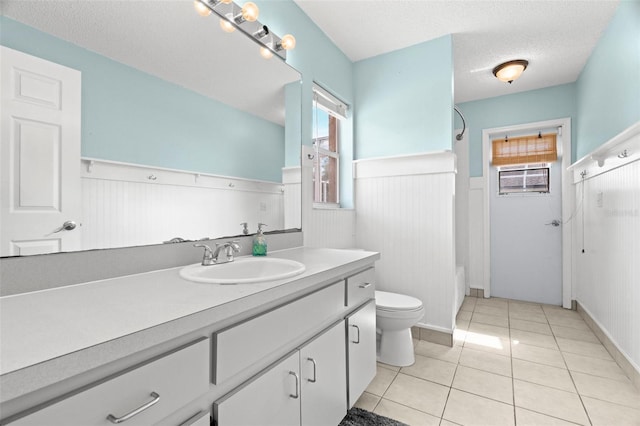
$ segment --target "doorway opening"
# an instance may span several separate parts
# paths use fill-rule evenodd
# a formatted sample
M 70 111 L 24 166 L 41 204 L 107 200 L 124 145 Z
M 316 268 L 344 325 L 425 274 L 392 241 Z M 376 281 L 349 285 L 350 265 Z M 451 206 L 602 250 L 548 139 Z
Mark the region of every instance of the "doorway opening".
M 484 209 L 484 280 L 485 297 L 494 296 L 571 307 L 572 291 L 571 262 L 571 227 L 566 223 L 574 202 L 571 191 L 571 179 L 567 170 L 571 162 L 571 139 L 570 118 L 559 119 L 483 130 L 483 175 L 485 192 Z M 525 166 L 494 166 L 491 162 L 493 151 L 492 141 L 526 135 L 551 134 L 556 134 L 557 161 L 529 163 Z

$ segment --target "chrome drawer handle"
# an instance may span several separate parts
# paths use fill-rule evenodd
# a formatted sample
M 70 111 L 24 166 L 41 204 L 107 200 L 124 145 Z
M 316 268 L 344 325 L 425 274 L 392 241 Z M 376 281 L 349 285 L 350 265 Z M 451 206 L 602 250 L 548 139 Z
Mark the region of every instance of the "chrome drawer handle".
M 289 371 L 289 374 L 294 376 L 296 380 L 296 388 L 295 386 L 296 392 L 294 396 L 294 394 L 290 394 L 289 396 L 294 399 L 298 399 L 299 397 L 299 377 L 297 373 L 293 371 Z
M 310 357 L 306 359 L 311 362 L 313 365 L 313 379 L 306 379 L 311 383 L 315 383 L 317 379 L 317 366 L 316 361 L 312 358 Z
M 359 288 L 364 289 L 365 289 L 371 286 L 371 283 L 364 283 L 359 285 Z
M 149 408 L 158 402 L 160 398 L 159 394 L 153 391 L 150 395 L 153 399 L 136 409 L 118 418 L 110 414 L 106 417 L 109 421 L 115 424 L 119 424 L 124 422 L 130 419 L 145 410 Z
M 360 342 L 360 331 L 358 326 L 356 325 L 351 325 L 351 327 L 354 327 L 357 331 L 357 339 L 356 341 L 352 340 L 352 343 L 359 344 Z

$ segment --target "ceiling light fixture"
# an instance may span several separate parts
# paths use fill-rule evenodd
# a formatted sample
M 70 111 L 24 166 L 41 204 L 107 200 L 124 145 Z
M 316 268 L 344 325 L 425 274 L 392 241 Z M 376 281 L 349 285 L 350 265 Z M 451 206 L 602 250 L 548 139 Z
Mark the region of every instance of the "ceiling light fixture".
M 242 23 L 246 21 L 253 22 L 257 21 L 259 14 L 259 10 L 256 4 L 252 2 L 247 2 L 242 6 L 241 11 L 234 19 L 236 24 L 240 25 Z
M 283 36 L 281 40 L 280 41 L 276 43 L 276 49 L 277 51 L 284 50 L 292 50 L 294 47 L 295 49 L 296 41 L 293 35 L 288 34 L 284 36 Z
M 272 50 L 268 48 L 264 47 L 261 47 L 260 50 L 260 55 L 265 59 L 270 59 L 273 55 Z
M 260 52 L 262 56 L 268 59 L 275 53 L 282 59 L 286 61 L 286 51 L 294 48 L 296 43 L 295 39 L 292 35 L 288 34 L 280 38 L 271 32 L 266 25 L 264 25 L 258 21 L 259 11 L 258 6 L 252 2 L 247 2 L 241 7 L 234 3 L 233 0 L 194 0 L 194 6 L 198 14 L 202 16 L 207 16 L 213 12 L 220 17 L 220 27 L 226 32 L 232 32 L 238 29 L 255 42 L 260 45 Z
M 198 0 L 194 0 L 194 7 L 197 13 L 201 16 L 205 17 L 210 15 L 211 14 L 211 10 L 206 6 Z
M 228 14 L 226 18 L 220 18 L 220 28 L 226 33 L 231 33 L 235 31 L 236 29 L 231 22 L 232 18 L 234 17 L 230 15 L 232 14 Z
M 520 59 L 521 60 L 514 60 L 503 63 L 497 66 L 493 69 L 493 73 L 495 77 L 504 82 L 512 83 L 515 80 L 520 77 L 528 65 L 528 61 Z

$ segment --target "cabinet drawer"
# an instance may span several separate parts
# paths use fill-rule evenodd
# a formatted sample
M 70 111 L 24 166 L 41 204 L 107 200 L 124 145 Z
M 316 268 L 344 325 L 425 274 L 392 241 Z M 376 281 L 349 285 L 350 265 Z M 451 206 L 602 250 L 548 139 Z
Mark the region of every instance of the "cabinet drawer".
M 204 339 L 134 369 L 126 372 L 15 421 L 12 425 L 83 425 L 114 425 L 112 421 L 108 420 L 109 414 L 118 419 L 143 406 L 149 406 L 126 421 L 126 425 L 149 425 L 157 422 L 206 392 L 209 388 L 208 377 L 209 339 Z
M 354 307 L 359 305 L 367 300 L 375 298 L 375 271 L 373 267 L 362 272 L 348 278 L 347 277 L 345 306 Z
M 339 315 L 344 308 L 344 282 L 341 281 L 321 290 L 237 325 L 213 334 L 214 349 L 213 360 L 213 384 L 219 384 L 261 360 L 286 346 L 296 339 L 318 327 L 328 320 Z

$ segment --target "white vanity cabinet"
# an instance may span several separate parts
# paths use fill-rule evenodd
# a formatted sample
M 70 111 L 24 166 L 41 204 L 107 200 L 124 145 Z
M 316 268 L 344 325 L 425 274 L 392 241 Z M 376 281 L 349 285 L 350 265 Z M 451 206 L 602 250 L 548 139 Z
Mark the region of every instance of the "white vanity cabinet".
M 194 343 L 133 369 L 106 380 L 72 395 L 15 421 L 11 425 L 55 426 L 82 425 L 82 426 L 101 425 L 105 426 L 126 422 L 126 426 L 135 425 L 147 425 L 156 423 L 207 391 L 208 387 L 208 377 L 209 339 L 202 339 Z M 197 417 L 195 421 L 204 422 Z
M 276 364 L 254 380 L 213 404 L 214 420 L 217 426 L 300 426 L 299 352 L 295 352 Z
M 175 269 L 111 279 L 80 286 L 70 286 L 30 295 L 0 299 L 3 315 L 3 360 L 0 378 L 0 425 L 79 426 L 124 424 L 128 425 L 205 426 L 212 414 L 218 426 L 285 425 L 338 425 L 375 375 L 375 288 L 373 263 L 380 255 L 371 252 L 327 249 L 296 248 L 282 253 L 282 257 L 305 262 L 308 271 L 295 280 L 240 286 L 215 286 L 183 281 Z M 76 323 L 84 321 L 94 326 L 92 334 L 73 336 L 68 331 Z M 33 364 L 21 365 L 23 354 L 30 348 L 41 348 Z M 65 309 L 57 322 L 49 321 L 67 300 L 82 310 Z M 58 345 L 36 345 L 43 335 Z M 90 322 L 83 312 L 91 312 Z M 121 304 L 124 295 L 129 303 Z
M 366 304 L 347 318 L 348 340 L 347 352 L 348 364 L 348 380 L 349 408 L 352 407 L 376 375 L 376 312 L 375 299 Z
M 214 418 L 218 426 L 262 426 L 337 425 L 346 414 L 345 326 L 344 321 L 340 321 L 314 339 L 268 369 L 259 376 L 214 403 Z
M 347 317 L 347 352 L 348 374 L 348 393 L 349 407 L 352 407 L 363 392 L 376 375 L 376 317 L 375 294 L 375 270 L 371 268 L 347 278 L 345 305 L 350 309 L 359 307 Z
M 210 412 L 206 411 L 207 412 L 200 412 L 189 418 L 183 422 L 177 426 L 210 426 L 211 417 Z
M 296 350 L 214 403 L 214 416 L 217 426 L 287 425 L 322 426 L 339 424 L 346 412 L 362 394 L 376 374 L 375 273 L 372 267 L 332 285 L 272 311 L 214 334 L 214 380 L 220 383 L 262 357 L 307 331 L 318 330 L 327 318 L 339 318 L 338 322 L 329 328 L 318 333 Z
M 322 328 L 323 324 L 329 323 L 343 312 L 344 282 L 340 281 L 313 293 L 241 323 L 216 332 L 212 335 L 214 349 L 213 360 L 213 383 L 218 385 L 222 384 L 245 369 L 254 365 L 270 355 L 280 352 L 286 347 L 295 348 L 295 341 L 306 335 Z
M 375 299 L 375 272 L 374 268 L 369 268 L 355 275 L 348 277 L 346 281 L 346 288 L 345 307 L 354 308 L 372 299 Z
M 317 338 L 300 349 L 301 389 L 301 405 L 302 425 L 313 426 L 338 425 L 347 412 L 347 391 L 345 353 L 345 321 L 343 320 L 333 326 Z

